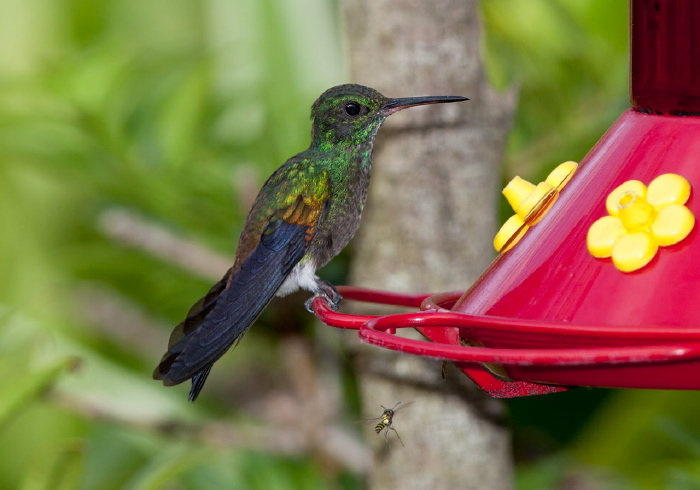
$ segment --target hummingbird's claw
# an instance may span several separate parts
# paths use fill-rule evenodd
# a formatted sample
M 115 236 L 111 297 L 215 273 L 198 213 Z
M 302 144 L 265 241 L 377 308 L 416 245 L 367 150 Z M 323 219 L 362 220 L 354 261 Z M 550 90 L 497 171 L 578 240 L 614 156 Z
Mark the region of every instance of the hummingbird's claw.
M 338 311 L 340 302 L 343 298 L 342 296 L 330 282 L 323 280 L 317 280 L 318 289 L 314 295 L 305 302 L 305 307 L 310 313 L 314 314 L 313 305 L 314 300 L 318 297 L 323 297 L 327 302 L 330 308 L 334 311 Z
M 337 290 L 330 282 L 323 280 L 318 280 L 317 283 L 319 287 L 319 292 L 326 297 L 329 302 L 332 306 L 335 312 L 337 311 L 339 303 L 343 298 L 341 294 Z
M 319 294 L 315 294 L 309 298 L 304 304 L 307 311 L 312 314 L 315 314 L 313 307 L 313 303 L 316 298 L 321 296 L 323 296 Z

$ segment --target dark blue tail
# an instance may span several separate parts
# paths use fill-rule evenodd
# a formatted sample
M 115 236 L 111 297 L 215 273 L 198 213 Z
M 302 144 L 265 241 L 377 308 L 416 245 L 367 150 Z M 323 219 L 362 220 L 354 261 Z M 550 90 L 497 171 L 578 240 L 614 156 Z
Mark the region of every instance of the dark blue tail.
M 231 275 L 231 271 L 203 298 L 190 311 L 187 319 L 177 327 L 171 336 L 169 348 L 154 373 L 154 378 L 163 380 L 165 385 L 175 385 L 192 378 L 192 387 L 188 398 L 192 401 L 196 399 L 205 382 L 213 363 L 243 336 L 271 300 L 275 293 L 295 266 L 304 256 L 307 244 L 304 238 L 308 227 L 288 223 L 280 218 L 270 223 L 261 237 L 260 243 L 248 256 L 238 271 Z

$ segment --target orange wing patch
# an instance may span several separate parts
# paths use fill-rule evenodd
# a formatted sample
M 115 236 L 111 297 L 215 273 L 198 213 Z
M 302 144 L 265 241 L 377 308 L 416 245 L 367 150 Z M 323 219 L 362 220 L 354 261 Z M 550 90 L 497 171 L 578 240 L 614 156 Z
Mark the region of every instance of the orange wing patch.
M 305 240 L 308 244 L 314 237 L 320 219 L 330 195 L 327 173 L 312 166 L 306 169 L 303 183 L 296 178 L 290 178 L 289 172 L 282 178 L 271 180 L 261 192 L 249 216 L 239 244 L 233 269 L 235 273 L 246 258 L 259 243 L 261 235 L 268 225 L 278 218 L 290 223 L 299 224 L 307 227 Z M 294 171 L 293 176 L 298 177 L 300 172 Z M 269 199 L 273 195 L 277 199 Z
M 277 215 L 286 222 L 306 226 L 307 228 L 305 239 L 306 243 L 310 242 L 315 234 L 323 206 L 323 202 L 317 199 L 300 196 L 296 202 L 282 211 Z

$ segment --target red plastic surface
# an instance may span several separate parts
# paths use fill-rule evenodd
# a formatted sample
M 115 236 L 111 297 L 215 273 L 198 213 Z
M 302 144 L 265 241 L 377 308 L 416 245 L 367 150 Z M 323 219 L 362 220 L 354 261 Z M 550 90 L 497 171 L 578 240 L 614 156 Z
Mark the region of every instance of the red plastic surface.
M 610 259 L 594 259 L 586 249 L 586 233 L 591 224 L 606 213 L 604 202 L 608 194 L 623 181 L 634 179 L 647 183 L 657 176 L 669 172 L 680 174 L 690 182 L 693 190 L 687 206 L 696 216 L 700 216 L 700 202 L 696 195 L 700 186 L 700 119 L 692 117 L 654 116 L 627 110 L 584 160 L 550 213 L 511 250 L 497 259 L 474 286 L 455 305 L 455 310 L 469 315 L 508 318 L 508 334 L 499 334 L 495 328 L 479 331 L 462 329 L 462 336 L 475 339 L 490 347 L 588 348 L 604 345 L 636 345 L 653 343 L 686 342 L 700 339 L 700 318 L 693 306 L 700 294 L 700 249 L 697 244 L 698 226 L 680 244 L 662 248 L 647 267 L 632 273 L 622 273 L 612 265 Z M 584 385 L 656 388 L 700 388 L 700 366 L 696 362 L 668 363 L 653 368 L 645 367 L 549 370 L 536 366 L 507 368 L 512 378 L 532 381 Z M 539 326 L 536 333 L 523 331 L 521 319 L 540 320 L 558 328 Z
M 542 222 L 531 229 L 516 247 L 496 259 L 479 281 L 455 306 L 455 310 L 467 313 L 518 318 L 541 319 L 564 323 L 620 325 L 653 325 L 684 328 L 700 326 L 700 317 L 692 306 L 700 295 L 700 256 L 697 244 L 698 226 L 679 244 L 661 248 L 649 265 L 634 273 L 622 273 L 612 265 L 610 259 L 594 259 L 586 249 L 586 233 L 593 222 L 606 214 L 605 199 L 614 188 L 628 180 L 635 179 L 647 183 L 659 175 L 670 172 L 680 174 L 688 180 L 693 188 L 687 207 L 700 217 L 700 207 L 697 193 L 700 189 L 700 118 L 645 115 L 627 110 L 583 161 L 573 179 L 563 190 L 555 206 Z

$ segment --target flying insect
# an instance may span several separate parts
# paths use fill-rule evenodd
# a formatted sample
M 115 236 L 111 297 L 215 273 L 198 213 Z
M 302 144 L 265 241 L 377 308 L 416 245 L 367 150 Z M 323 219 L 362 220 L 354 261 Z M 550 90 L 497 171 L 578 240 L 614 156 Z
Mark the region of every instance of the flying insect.
M 397 430 L 393 426 L 393 418 L 397 411 L 404 408 L 412 402 L 405 404 L 402 407 L 396 408 L 403 402 L 399 401 L 393 408 L 387 408 L 381 405 L 384 410 L 381 416 L 376 418 L 370 419 L 371 422 L 378 421 L 374 429 L 377 435 L 384 431 L 386 444 L 390 446 L 388 439 L 389 430 L 393 430 L 396 434 L 398 439 L 404 447 L 405 447 Z

